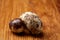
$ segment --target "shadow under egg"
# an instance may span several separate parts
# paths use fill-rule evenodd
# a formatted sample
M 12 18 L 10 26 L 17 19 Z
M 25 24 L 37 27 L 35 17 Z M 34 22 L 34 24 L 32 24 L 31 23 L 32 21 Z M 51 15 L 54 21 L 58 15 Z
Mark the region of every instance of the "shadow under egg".
M 43 38 L 44 37 L 44 33 L 42 32 L 39 34 L 27 34 L 23 32 L 19 33 L 16 33 L 12 32 L 14 35 L 22 37 L 20 36 L 30 36 L 36 38 Z

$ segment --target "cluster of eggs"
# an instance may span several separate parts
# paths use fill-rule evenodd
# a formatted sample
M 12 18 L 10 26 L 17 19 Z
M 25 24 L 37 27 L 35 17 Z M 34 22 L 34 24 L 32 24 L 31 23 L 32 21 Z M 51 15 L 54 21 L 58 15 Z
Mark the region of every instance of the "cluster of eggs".
M 39 17 L 34 13 L 32 12 L 26 12 L 21 15 L 19 16 L 21 17 L 11 20 L 11 22 L 9 24 L 9 28 L 10 28 L 12 32 L 19 33 L 23 32 L 28 33 L 35 34 L 39 34 L 41 31 L 41 21 Z

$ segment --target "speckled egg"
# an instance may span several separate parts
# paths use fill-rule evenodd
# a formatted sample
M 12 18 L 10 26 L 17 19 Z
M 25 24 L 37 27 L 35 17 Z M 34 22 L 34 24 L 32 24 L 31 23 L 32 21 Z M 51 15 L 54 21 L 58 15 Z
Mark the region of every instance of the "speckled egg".
M 19 18 L 21 18 L 24 22 L 25 23 L 28 30 L 33 34 L 39 34 L 41 31 L 41 26 L 42 28 L 41 24 L 42 26 L 41 21 L 37 14 L 36 14 L 32 12 L 26 12 L 22 14 L 22 16 L 21 14 Z

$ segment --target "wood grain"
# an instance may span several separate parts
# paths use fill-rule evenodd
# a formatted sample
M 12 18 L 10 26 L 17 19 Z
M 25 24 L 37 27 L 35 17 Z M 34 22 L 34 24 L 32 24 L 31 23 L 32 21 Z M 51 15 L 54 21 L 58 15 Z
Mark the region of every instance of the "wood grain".
M 60 3 L 59 4 L 60 1 L 58 0 L 0 0 L 0 40 L 60 40 L 60 17 L 59 19 L 60 15 L 60 11 L 59 13 L 60 9 L 60 5 L 59 7 Z M 22 36 L 14 35 L 9 29 L 9 24 L 10 20 L 11 20 L 18 17 L 24 12 L 25 12 L 28 11 L 35 12 L 40 18 L 42 22 L 42 28 L 43 34 L 40 35 L 40 37 L 34 36 L 36 37 L 29 35 Z

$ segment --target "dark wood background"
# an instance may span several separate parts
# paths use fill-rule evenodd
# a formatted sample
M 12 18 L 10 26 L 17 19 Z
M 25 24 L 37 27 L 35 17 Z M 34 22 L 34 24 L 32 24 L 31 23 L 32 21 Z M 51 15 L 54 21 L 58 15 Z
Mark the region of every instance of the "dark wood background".
M 60 1 L 58 0 L 0 0 L 0 40 L 60 40 Z M 40 35 L 40 37 L 35 36 L 35 37 L 30 35 L 20 36 L 13 34 L 9 29 L 9 24 L 10 20 L 11 20 L 18 17 L 24 12 L 25 12 L 28 11 L 34 12 L 39 16 L 42 21 L 42 25 L 43 23 L 42 28 L 43 34 Z

